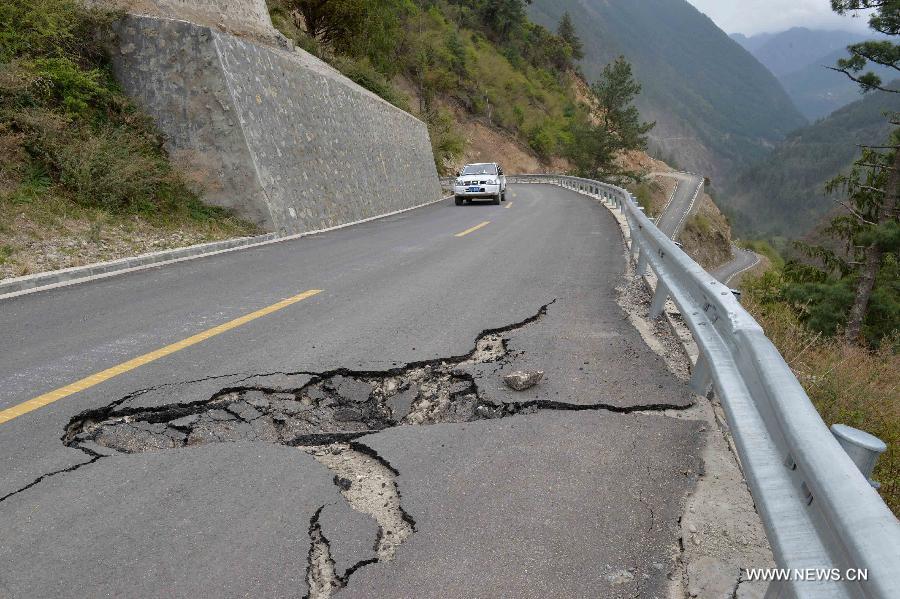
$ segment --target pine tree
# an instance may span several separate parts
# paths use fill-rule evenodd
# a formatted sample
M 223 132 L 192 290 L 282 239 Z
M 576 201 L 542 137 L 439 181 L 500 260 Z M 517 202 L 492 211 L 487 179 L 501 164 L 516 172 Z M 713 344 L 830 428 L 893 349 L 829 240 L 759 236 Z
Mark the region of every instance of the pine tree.
M 479 12 L 495 38 L 501 41 L 507 41 L 513 37 L 513 33 L 517 31 L 528 21 L 526 7 L 533 0 L 482 0 Z
M 898 191 L 900 187 L 900 151 L 896 150 L 900 142 L 900 135 L 896 130 L 891 140 L 892 146 L 884 150 L 866 148 L 848 175 L 838 177 L 829 184 L 829 192 L 841 187 L 847 192 L 848 200 L 843 203 L 846 213 L 833 219 L 827 231 L 845 242 L 847 256 L 840 261 L 839 268 L 857 278 L 853 303 L 849 312 L 845 335 L 850 343 L 862 342 L 862 330 L 869 311 L 872 296 L 886 258 L 892 255 L 891 260 L 896 261 L 900 228 L 898 221 Z
M 863 91 L 880 90 L 900 94 L 900 90 L 886 88 L 881 78 L 872 71 L 864 72 L 870 62 L 900 72 L 900 46 L 892 40 L 877 40 L 875 41 L 866 41 L 848 46 L 849 58 L 839 60 L 836 67 L 832 69 L 843 73 L 860 85 Z M 875 31 L 895 38 L 900 32 L 900 3 L 896 0 L 831 0 L 833 10 L 839 14 L 843 15 L 849 12 L 872 11 L 869 20 L 869 26 Z
M 857 162 L 849 175 L 839 177 L 830 184 L 830 190 L 842 185 L 848 194 L 848 200 L 844 205 L 849 214 L 840 216 L 833 220 L 829 230 L 848 243 L 848 254 L 855 258 L 853 265 L 858 277 L 854 299 L 847 322 L 846 339 L 854 344 L 860 342 L 863 325 L 869 310 L 871 300 L 886 253 L 890 249 L 891 239 L 896 239 L 898 218 L 898 196 L 900 192 L 900 136 L 895 129 L 890 145 L 884 148 L 864 148 L 862 158 Z M 872 72 L 864 72 L 869 62 L 900 71 L 900 45 L 891 39 L 858 43 L 849 46 L 850 57 L 839 61 L 834 69 L 845 74 L 860 85 L 862 91 L 880 90 L 896 93 L 900 91 L 885 88 L 881 78 Z M 832 0 L 832 8 L 838 13 L 873 10 L 869 19 L 869 25 L 873 30 L 895 38 L 900 32 L 900 2 L 893 0 Z M 891 124 L 898 124 L 895 114 Z
M 563 15 L 559 23 L 557 31 L 558 36 L 570 46 L 571 50 L 571 55 L 574 60 L 580 60 L 584 58 L 583 44 L 577 33 L 577 32 L 568 10 Z
M 631 64 L 621 56 L 604 68 L 601 79 L 592 85 L 592 90 L 599 103 L 601 120 L 605 129 L 617 138 L 619 150 L 642 150 L 647 148 L 647 133 L 654 127 L 656 123 L 641 122 L 639 109 L 632 104 L 643 87 L 634 79 Z
M 581 175 L 612 180 L 630 179 L 639 180 L 639 175 L 621 170 L 615 163 L 616 157 L 625 151 L 646 149 L 647 143 L 647 134 L 656 124 L 641 121 L 639 110 L 632 104 L 641 90 L 641 85 L 634 79 L 630 63 L 623 57 L 619 57 L 604 68 L 601 78 L 592 85 L 591 89 L 597 101 L 597 113 L 593 119 L 587 114 L 575 120 L 569 133 L 571 140 L 567 153 Z

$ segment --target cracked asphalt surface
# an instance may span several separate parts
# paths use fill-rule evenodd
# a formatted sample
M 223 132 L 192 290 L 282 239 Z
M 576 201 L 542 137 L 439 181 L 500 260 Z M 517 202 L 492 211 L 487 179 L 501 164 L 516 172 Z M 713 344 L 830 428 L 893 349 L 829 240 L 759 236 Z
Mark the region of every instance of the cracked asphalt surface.
M 616 287 L 624 283 L 625 258 L 619 228 L 605 207 L 565 189 L 542 186 L 511 186 L 513 207 L 438 205 L 312 237 L 157 268 L 0 302 L 0 326 L 7 344 L 0 358 L 0 410 L 312 288 L 320 294 L 128 372 L 0 425 L 0 562 L 0 596 L 177 596 L 538 597 L 662 597 L 678 551 L 677 524 L 684 500 L 702 470 L 697 423 L 652 412 L 690 407 L 692 394 L 646 346 L 616 302 Z M 415 529 L 388 559 L 375 552 L 386 531 L 352 505 L 353 475 L 377 465 L 396 487 L 400 508 L 372 490 L 371 507 L 408 519 Z M 504 372 L 537 367 L 547 374 L 538 386 L 518 394 L 501 385 Z M 338 473 L 309 453 L 333 451 L 353 466 Z M 314 553 L 334 562 L 334 575 L 309 576 Z M 110 417 L 125 424 L 110 437 L 77 433 L 111 431 Z M 425 365 L 449 378 L 445 388 L 429 373 L 417 374 Z M 453 235 L 486 220 L 491 224 L 461 239 Z M 493 334 L 503 351 L 480 347 Z M 326 541 L 313 538 L 314 523 Z

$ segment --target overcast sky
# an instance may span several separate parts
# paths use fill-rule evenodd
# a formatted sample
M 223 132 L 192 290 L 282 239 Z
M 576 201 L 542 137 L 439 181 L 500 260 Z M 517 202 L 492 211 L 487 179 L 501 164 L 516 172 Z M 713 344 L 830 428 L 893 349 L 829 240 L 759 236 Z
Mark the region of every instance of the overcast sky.
M 801 26 L 813 29 L 838 29 L 863 31 L 867 29 L 865 18 L 840 17 L 831 11 L 829 0 L 687 0 L 702 12 L 706 13 L 717 25 L 727 33 L 741 33 L 748 35 L 765 32 L 778 32 L 797 26 Z

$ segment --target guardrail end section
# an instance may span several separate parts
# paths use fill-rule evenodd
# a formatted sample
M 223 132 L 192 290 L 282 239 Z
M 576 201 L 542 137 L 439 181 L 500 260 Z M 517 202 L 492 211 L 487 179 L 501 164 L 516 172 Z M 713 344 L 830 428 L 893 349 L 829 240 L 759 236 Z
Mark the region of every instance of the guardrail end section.
M 870 479 L 880 455 L 886 451 L 887 445 L 880 439 L 864 431 L 842 424 L 836 424 L 831 426 L 831 431 L 841 446 L 872 486 L 876 489 L 880 487 L 879 483 Z

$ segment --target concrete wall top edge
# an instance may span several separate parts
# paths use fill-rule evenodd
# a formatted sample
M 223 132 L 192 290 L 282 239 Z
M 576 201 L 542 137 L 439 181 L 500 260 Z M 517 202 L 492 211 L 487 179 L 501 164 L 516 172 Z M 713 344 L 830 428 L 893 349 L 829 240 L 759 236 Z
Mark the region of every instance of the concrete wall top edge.
M 289 42 L 272 24 L 265 0 L 81 0 L 87 5 L 122 10 L 128 14 L 166 18 L 184 21 L 212 28 L 252 39 L 257 42 L 283 47 L 289 46 Z

